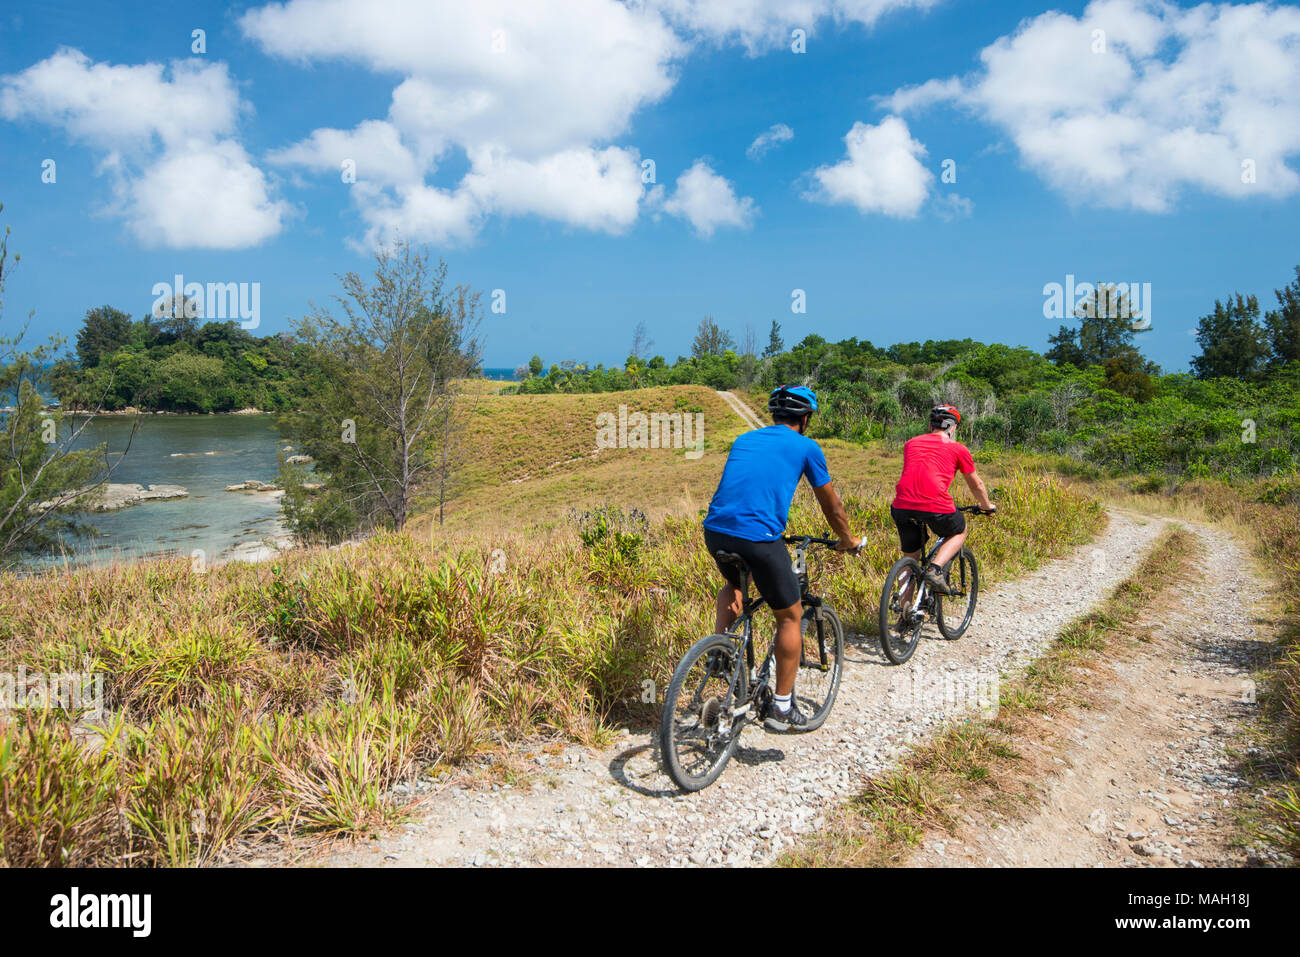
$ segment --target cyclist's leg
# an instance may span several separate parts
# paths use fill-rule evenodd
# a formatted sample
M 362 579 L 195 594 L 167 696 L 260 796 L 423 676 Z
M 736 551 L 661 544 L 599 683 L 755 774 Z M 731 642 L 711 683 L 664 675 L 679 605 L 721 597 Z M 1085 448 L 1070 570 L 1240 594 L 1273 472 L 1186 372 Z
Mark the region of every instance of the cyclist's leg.
M 918 521 L 910 510 L 901 510 L 891 506 L 891 516 L 895 523 L 900 542 L 900 549 L 903 556 L 920 561 L 925 539 L 925 526 Z M 912 601 L 915 583 L 909 580 L 901 597 L 905 606 Z
M 777 634 L 774 647 L 777 677 L 776 692 L 778 696 L 790 695 L 794 684 L 802 651 L 802 615 L 801 592 L 798 578 L 793 569 L 789 553 L 782 540 L 771 542 L 756 542 L 747 544 L 743 553 L 749 566 L 755 587 L 773 610 L 777 621 Z
M 774 611 L 777 621 L 777 629 L 775 645 L 776 677 L 776 695 L 782 697 L 790 695 L 793 691 L 802 651 L 802 602 L 796 602 L 789 607 Z
M 718 591 L 716 600 L 715 633 L 724 633 L 736 621 L 743 609 L 743 596 L 739 588 L 731 584 L 726 584 Z
M 933 563 L 941 568 L 959 552 L 967 537 L 968 531 L 964 514 L 958 511 L 949 514 L 937 513 L 931 516 L 928 522 L 930 528 L 937 534 L 946 538 L 934 556 Z
M 715 633 L 722 633 L 733 624 L 742 612 L 744 595 L 740 587 L 741 581 L 738 569 L 732 564 L 718 561 L 716 553 L 721 550 L 742 554 L 745 542 L 704 528 L 704 538 L 707 550 L 714 559 L 719 571 L 726 580 L 726 584 L 718 591 L 715 604 Z

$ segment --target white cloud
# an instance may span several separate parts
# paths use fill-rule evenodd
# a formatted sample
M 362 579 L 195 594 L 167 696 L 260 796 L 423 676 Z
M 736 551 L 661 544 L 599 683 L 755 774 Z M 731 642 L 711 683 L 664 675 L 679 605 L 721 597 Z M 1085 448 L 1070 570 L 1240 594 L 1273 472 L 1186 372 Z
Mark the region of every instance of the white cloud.
M 532 214 L 589 229 L 617 233 L 626 229 L 636 220 L 644 190 L 638 153 L 632 150 L 612 147 L 599 151 L 588 148 L 570 149 L 531 162 L 486 150 L 472 158 L 472 171 L 465 177 L 464 188 L 487 210 L 515 215 Z
M 268 156 L 269 162 L 285 165 L 295 165 L 322 172 L 331 172 L 342 175 L 345 163 L 351 161 L 357 182 L 393 185 L 419 183 L 422 177 L 422 169 L 415 156 L 401 141 L 401 135 L 394 125 L 386 121 L 369 120 L 361 123 L 351 131 L 324 128 L 316 130 L 307 139 L 288 147 L 273 151 Z
M 357 158 L 359 186 L 352 194 L 370 228 L 366 241 L 383 241 L 399 228 L 409 237 L 471 237 L 486 215 L 536 215 L 584 228 L 618 233 L 635 221 L 645 194 L 635 149 L 600 145 L 623 133 L 635 111 L 662 98 L 673 86 L 672 62 L 685 51 L 685 45 L 654 10 L 610 0 L 553 0 L 545 4 L 484 0 L 469 4 L 432 4 L 419 0 L 291 0 L 249 11 L 240 21 L 243 31 L 269 53 L 305 63 L 339 58 L 404 77 L 394 90 L 387 118 L 363 123 L 351 131 L 317 130 L 307 139 L 275 154 L 275 162 L 333 171 L 346 155 Z M 463 150 L 471 167 L 459 182 L 434 185 L 439 162 L 453 147 Z
M 237 249 L 255 246 L 279 232 L 287 209 L 283 203 L 269 201 L 264 175 L 249 160 L 243 149 L 231 139 L 167 151 L 128 186 L 128 213 L 130 228 L 145 244 L 179 248 Z
M 78 50 L 63 49 L 26 70 L 0 78 L 0 114 L 10 120 L 32 120 L 63 128 L 69 136 L 102 153 L 100 169 L 113 177 L 118 212 L 125 217 L 132 232 L 148 245 L 225 249 L 256 245 L 279 232 L 289 207 L 270 198 L 266 179 L 232 135 L 243 106 L 224 65 L 175 60 L 167 67 L 153 63 L 130 66 L 95 63 Z
M 1210 4 L 1185 9 L 1157 0 L 1094 0 L 1078 18 L 1053 11 L 1023 22 L 1014 34 L 1000 38 L 981 52 L 982 68 L 971 75 L 900 90 L 885 101 L 892 109 L 905 110 L 947 100 L 965 106 L 1003 129 L 1028 167 L 1073 201 L 1159 212 L 1170 210 L 1187 187 L 1230 197 L 1289 195 L 1300 188 L 1300 177 L 1287 161 L 1300 153 L 1300 10 L 1286 6 Z M 1252 162 L 1255 182 L 1243 182 L 1245 161 Z M 1095 52 L 1104 38 L 1105 52 Z
M 748 228 L 757 212 L 757 206 L 751 197 L 738 198 L 732 185 L 726 178 L 716 173 L 702 158 L 678 177 L 673 194 L 663 202 L 663 211 L 686 220 L 700 236 L 709 237 L 721 226 Z
M 819 21 L 828 18 L 839 24 L 856 23 L 870 28 L 883 16 L 896 10 L 910 9 L 928 10 L 942 0 L 647 0 L 651 5 L 661 10 L 670 21 L 687 31 L 698 34 L 717 42 L 737 40 L 746 46 L 751 55 L 791 43 L 791 31 L 798 27 L 811 35 Z
M 794 136 L 793 130 L 787 125 L 783 123 L 777 123 L 761 134 L 751 143 L 746 152 L 749 158 L 755 160 L 761 159 L 764 154 L 777 145 L 792 140 Z
M 934 200 L 933 207 L 941 218 L 948 222 L 963 218 L 968 218 L 973 215 L 974 207 L 973 201 L 956 193 L 946 193 Z
M 915 217 L 926 200 L 934 176 L 918 159 L 926 154 L 926 147 L 912 138 L 906 123 L 896 116 L 888 116 L 875 126 L 856 122 L 845 137 L 847 157 L 837 164 L 819 167 L 811 173 L 817 186 L 806 194 L 808 198 L 831 203 L 852 205 L 864 214 L 876 213 L 899 218 Z
M 700 39 L 744 43 L 752 53 L 788 41 L 789 25 L 811 30 L 820 21 L 871 25 L 892 9 L 928 9 L 939 0 L 564 0 L 477 0 L 473 3 L 431 3 L 426 0 L 289 0 L 252 9 L 239 20 L 242 30 L 267 53 L 305 64 L 342 60 L 401 77 L 386 116 L 350 130 L 318 130 L 303 141 L 273 154 L 275 162 L 333 172 L 344 157 L 356 155 L 358 182 L 351 193 L 368 228 L 367 241 L 381 241 L 400 226 L 406 236 L 471 237 L 487 215 L 537 215 L 581 228 L 618 232 L 633 224 L 642 208 L 663 207 L 663 190 L 646 188 L 632 174 L 633 148 L 609 146 L 640 109 L 661 100 L 673 88 L 677 64 Z M 721 176 L 716 182 L 695 171 L 670 201 L 707 236 L 715 226 L 749 222 L 753 200 L 726 199 Z M 451 149 L 463 150 L 471 168 L 459 182 L 437 182 L 438 164 Z M 751 146 L 755 156 L 781 140 L 779 136 Z

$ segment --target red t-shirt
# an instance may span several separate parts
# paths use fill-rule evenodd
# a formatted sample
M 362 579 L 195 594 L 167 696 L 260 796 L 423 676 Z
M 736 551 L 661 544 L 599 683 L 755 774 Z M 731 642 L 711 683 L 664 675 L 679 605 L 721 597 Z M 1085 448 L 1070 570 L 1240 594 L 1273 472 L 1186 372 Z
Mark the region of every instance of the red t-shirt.
M 941 433 L 928 433 L 909 440 L 904 447 L 904 462 L 893 505 L 898 508 L 930 512 L 952 513 L 956 505 L 947 491 L 958 470 L 967 475 L 975 470 L 973 458 L 969 450 L 959 442 L 949 440 Z

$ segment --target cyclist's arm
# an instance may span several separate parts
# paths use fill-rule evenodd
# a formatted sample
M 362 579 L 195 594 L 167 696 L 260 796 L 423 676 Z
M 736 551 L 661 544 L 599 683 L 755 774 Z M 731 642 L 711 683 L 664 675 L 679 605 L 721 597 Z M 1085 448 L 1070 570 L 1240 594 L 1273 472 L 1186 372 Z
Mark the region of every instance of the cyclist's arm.
M 995 510 L 995 506 L 990 501 L 985 484 L 976 471 L 972 470 L 968 473 L 963 473 L 963 477 L 980 507 L 986 510 Z
M 859 545 L 859 539 L 851 533 L 847 517 L 841 500 L 830 482 L 818 487 L 814 487 L 813 491 L 822 510 L 840 543 L 837 550 L 851 550 Z

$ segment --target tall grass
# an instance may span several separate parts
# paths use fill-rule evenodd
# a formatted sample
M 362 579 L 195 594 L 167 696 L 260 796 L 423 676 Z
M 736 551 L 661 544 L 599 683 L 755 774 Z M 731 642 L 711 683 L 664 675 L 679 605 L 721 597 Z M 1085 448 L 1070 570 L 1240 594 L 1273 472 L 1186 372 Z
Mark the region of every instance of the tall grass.
M 665 688 L 679 655 L 711 626 L 718 575 L 703 546 L 698 518 L 665 518 L 608 543 L 573 531 L 507 549 L 504 570 L 486 538 L 440 547 L 402 535 L 382 534 L 350 548 L 300 550 L 266 566 L 229 565 L 198 575 L 182 560 L 141 563 L 0 580 L 0 671 L 93 671 L 104 675 L 106 714 L 98 719 L 58 711 L 0 712 L 0 862 L 11 865 L 192 865 L 218 860 L 271 833 L 358 833 L 390 821 L 401 811 L 388 797 L 395 783 L 542 734 L 601 744 L 617 721 L 649 726 L 656 710 L 640 700 L 646 687 Z M 995 493 L 1004 511 L 972 532 L 986 581 L 993 584 L 1091 537 L 1105 519 L 1099 506 L 1084 495 L 1048 478 L 1015 472 Z M 882 576 L 898 554 L 886 496 L 849 493 L 845 499 L 851 522 L 869 536 L 863 559 L 823 553 L 813 572 L 850 628 L 865 629 L 873 619 Z M 809 494 L 792 508 L 790 531 L 820 533 L 824 524 Z

